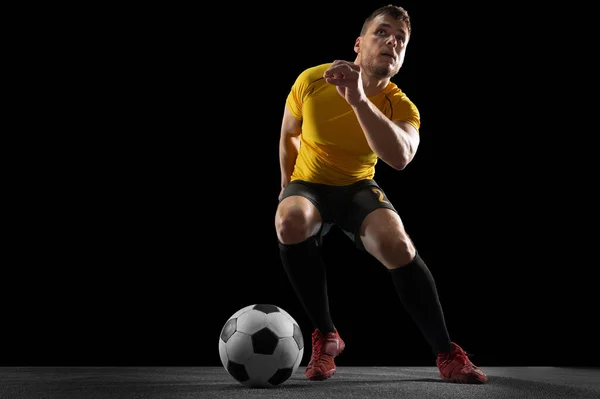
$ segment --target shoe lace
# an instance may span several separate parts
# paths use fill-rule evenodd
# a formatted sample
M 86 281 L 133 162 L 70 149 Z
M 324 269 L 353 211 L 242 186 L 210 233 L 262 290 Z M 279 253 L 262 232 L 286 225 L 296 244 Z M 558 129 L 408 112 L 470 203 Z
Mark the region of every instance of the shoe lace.
M 444 364 L 451 363 L 449 362 L 455 361 L 462 365 L 473 365 L 469 358 L 469 356 L 473 356 L 474 355 L 468 353 L 461 349 L 457 349 L 457 350 L 451 352 L 447 355 L 445 357 L 443 361 Z
M 315 330 L 312 335 L 312 360 L 316 362 L 322 361 L 321 360 L 321 358 L 324 346 L 324 338 L 322 338 L 317 330 Z

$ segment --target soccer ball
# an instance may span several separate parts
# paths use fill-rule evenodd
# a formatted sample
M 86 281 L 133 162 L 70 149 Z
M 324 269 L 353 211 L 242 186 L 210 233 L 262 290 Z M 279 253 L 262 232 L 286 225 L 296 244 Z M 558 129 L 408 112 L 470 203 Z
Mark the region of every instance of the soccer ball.
M 303 335 L 298 324 L 291 315 L 278 306 L 266 304 L 255 304 L 240 309 L 230 317 L 222 328 L 219 341 L 219 352 L 221 361 L 225 369 L 235 380 L 248 387 L 275 387 L 287 381 L 297 369 L 303 357 L 304 349 Z

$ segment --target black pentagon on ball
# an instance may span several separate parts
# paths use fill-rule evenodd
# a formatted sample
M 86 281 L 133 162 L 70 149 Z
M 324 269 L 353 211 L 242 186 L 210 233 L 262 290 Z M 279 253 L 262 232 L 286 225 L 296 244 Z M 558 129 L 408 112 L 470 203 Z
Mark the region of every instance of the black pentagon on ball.
M 227 369 L 233 378 L 240 382 L 244 382 L 248 380 L 249 376 L 244 366 L 244 365 L 229 361 L 227 365 Z
M 301 330 L 297 324 L 294 324 L 294 326 L 293 337 L 297 344 L 299 349 L 302 350 L 304 346 L 304 341 L 303 336 Z
M 227 342 L 231 336 L 235 333 L 237 326 L 237 318 L 233 318 L 233 319 L 228 320 L 222 329 L 220 337 L 225 342 Z
M 274 305 L 266 304 L 257 304 L 251 309 L 261 311 L 266 314 L 278 312 L 280 311 L 278 307 Z
M 284 382 L 290 378 L 293 372 L 293 368 L 284 368 L 277 370 L 277 372 L 267 381 L 272 385 L 278 385 Z
M 278 344 L 279 338 L 273 331 L 268 328 L 264 328 L 251 335 L 254 352 L 256 354 L 260 354 L 271 355 L 275 350 Z

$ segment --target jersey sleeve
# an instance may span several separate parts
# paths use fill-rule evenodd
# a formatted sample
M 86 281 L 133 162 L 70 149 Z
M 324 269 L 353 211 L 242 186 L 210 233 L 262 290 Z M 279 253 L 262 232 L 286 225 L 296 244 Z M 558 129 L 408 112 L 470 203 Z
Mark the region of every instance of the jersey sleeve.
M 392 121 L 397 121 L 399 120 L 404 121 L 412 125 L 418 131 L 420 128 L 421 122 L 420 117 L 420 113 L 418 109 L 414 103 L 405 95 L 402 95 L 394 105 L 393 110 Z
M 291 88 L 286 100 L 286 104 L 291 113 L 296 119 L 301 120 L 302 118 L 302 105 L 304 96 L 308 83 L 307 71 L 303 71 L 303 72 L 299 74 Z
M 286 99 L 286 104 L 293 116 L 302 121 L 302 107 L 308 96 L 310 96 L 315 87 L 316 82 L 322 81 L 324 72 L 332 63 L 326 63 L 307 68 L 302 71 L 297 77 Z

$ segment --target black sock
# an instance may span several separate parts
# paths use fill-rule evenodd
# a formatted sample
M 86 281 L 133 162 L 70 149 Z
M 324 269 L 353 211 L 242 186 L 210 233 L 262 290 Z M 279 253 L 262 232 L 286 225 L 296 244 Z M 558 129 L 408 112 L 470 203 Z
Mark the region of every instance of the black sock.
M 280 255 L 284 268 L 293 287 L 308 316 L 312 323 L 314 328 L 318 328 L 322 333 L 333 332 L 334 327 L 330 312 L 328 298 L 325 266 L 321 256 L 316 238 L 313 236 L 301 243 L 288 245 L 279 243 Z
M 424 262 L 418 254 L 414 258 L 408 265 L 391 270 L 390 273 L 398 294 L 405 308 L 417 325 L 430 345 L 435 356 L 440 352 L 449 352 L 451 347 L 451 342 L 445 321 L 436 286 L 432 275 Z

